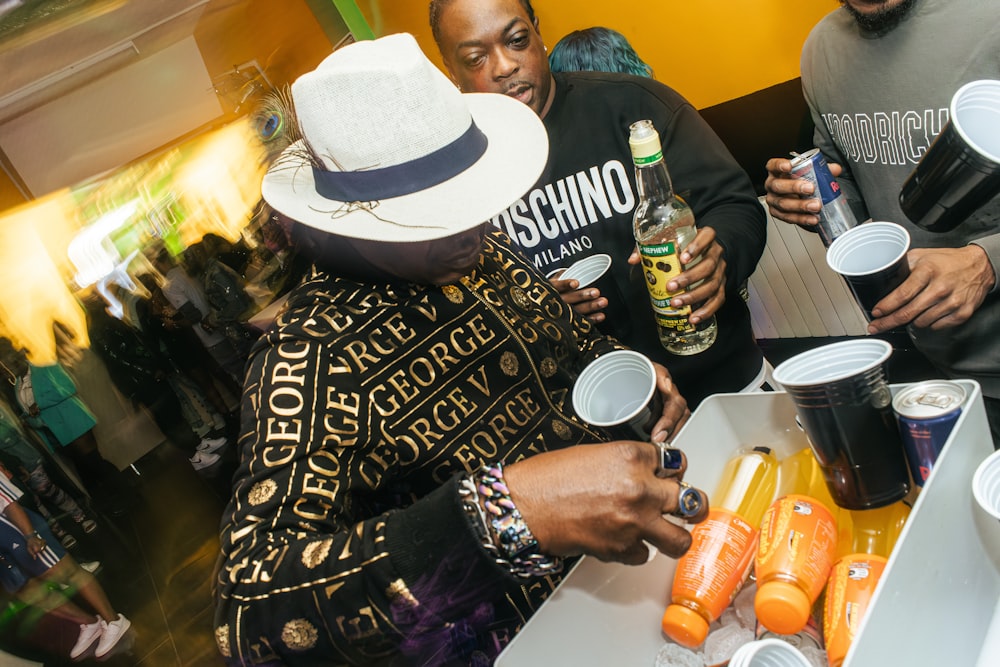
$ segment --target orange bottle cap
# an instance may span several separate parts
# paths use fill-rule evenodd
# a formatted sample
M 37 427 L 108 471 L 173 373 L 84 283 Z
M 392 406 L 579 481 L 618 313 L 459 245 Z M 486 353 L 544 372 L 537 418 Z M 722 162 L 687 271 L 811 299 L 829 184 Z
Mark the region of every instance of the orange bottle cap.
M 799 587 L 791 583 L 780 581 L 771 581 L 760 585 L 755 596 L 754 605 L 757 618 L 768 630 L 780 634 L 796 634 L 804 628 L 809 618 L 811 603 L 806 593 Z
M 686 607 L 676 604 L 672 604 L 667 607 L 662 619 L 662 628 L 664 633 L 677 643 L 690 648 L 696 648 L 704 642 L 709 630 L 709 623 L 698 613 Z

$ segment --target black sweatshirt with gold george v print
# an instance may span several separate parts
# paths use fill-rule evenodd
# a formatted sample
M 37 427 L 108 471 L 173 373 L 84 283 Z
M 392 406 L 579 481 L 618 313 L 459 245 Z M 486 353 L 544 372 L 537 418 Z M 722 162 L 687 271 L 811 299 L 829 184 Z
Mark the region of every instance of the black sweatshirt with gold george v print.
M 606 434 L 582 422 L 572 411 L 570 396 L 574 377 L 595 357 L 621 345 L 601 335 L 567 306 L 538 271 L 512 248 L 503 232 L 488 234 L 478 267 L 456 284 L 440 287 L 405 284 L 363 284 L 318 271 L 292 292 L 288 306 L 251 354 L 242 406 L 241 463 L 234 480 L 234 495 L 223 519 L 221 564 L 216 585 L 216 640 L 231 664 L 488 664 L 558 582 L 556 577 L 517 581 L 495 564 L 481 546 L 459 503 L 457 476 L 492 461 L 511 463 L 538 452 L 607 439 Z

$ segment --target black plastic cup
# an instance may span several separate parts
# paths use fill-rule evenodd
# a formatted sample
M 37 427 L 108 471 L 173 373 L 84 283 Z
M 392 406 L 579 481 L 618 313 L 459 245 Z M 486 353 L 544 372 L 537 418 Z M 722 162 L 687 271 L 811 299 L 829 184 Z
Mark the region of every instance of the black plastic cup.
M 889 505 L 902 499 L 908 494 L 910 481 L 905 452 L 891 405 L 891 393 L 885 378 L 885 364 L 892 351 L 891 345 L 879 339 L 863 338 L 827 345 L 796 355 L 775 368 L 773 377 L 790 396 L 795 404 L 798 417 L 822 470 L 831 496 L 838 506 L 853 510 L 872 509 Z
M 904 183 L 899 196 L 901 208 L 908 218 L 919 226 L 934 232 L 946 232 L 957 226 L 1000 192 L 1000 80 L 980 80 L 965 84 L 953 96 L 950 106 L 950 118 Z
M 909 251 L 910 237 L 905 228 L 892 222 L 869 222 L 850 229 L 837 238 L 827 250 L 826 257 L 828 266 L 844 278 L 862 309 L 868 321 L 873 319 L 872 310 L 878 302 L 898 287 L 909 275 L 909 265 L 905 254 Z

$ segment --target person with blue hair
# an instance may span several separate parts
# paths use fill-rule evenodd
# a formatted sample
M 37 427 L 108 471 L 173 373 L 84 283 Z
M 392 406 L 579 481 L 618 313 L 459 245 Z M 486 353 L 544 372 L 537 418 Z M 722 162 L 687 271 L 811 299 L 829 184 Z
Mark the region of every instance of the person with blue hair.
M 654 78 L 652 67 L 644 62 L 623 34 L 613 29 L 598 26 L 571 32 L 559 40 L 549 54 L 550 71 L 555 72 L 584 71 L 598 71 L 622 73 L 649 78 Z

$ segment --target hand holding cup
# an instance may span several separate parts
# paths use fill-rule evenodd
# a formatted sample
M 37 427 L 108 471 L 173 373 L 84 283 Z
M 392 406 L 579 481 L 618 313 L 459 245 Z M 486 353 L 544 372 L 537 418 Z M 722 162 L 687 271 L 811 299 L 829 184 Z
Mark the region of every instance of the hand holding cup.
M 876 305 L 904 282 L 909 275 L 910 269 L 907 258 L 910 242 L 909 233 L 900 225 L 890 222 L 868 222 L 850 229 L 834 240 L 827 250 L 826 257 L 828 266 L 844 278 L 862 309 L 866 318 L 869 322 L 875 319 L 872 312 Z
M 676 434 L 690 415 L 685 401 L 676 389 L 666 369 L 633 350 L 616 350 L 600 357 L 589 364 L 581 373 L 574 385 L 572 399 L 574 410 L 585 421 L 595 426 L 606 428 L 617 437 L 662 442 Z

